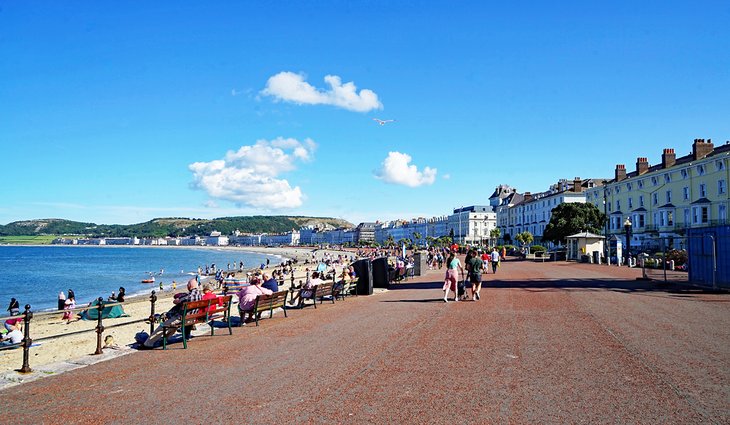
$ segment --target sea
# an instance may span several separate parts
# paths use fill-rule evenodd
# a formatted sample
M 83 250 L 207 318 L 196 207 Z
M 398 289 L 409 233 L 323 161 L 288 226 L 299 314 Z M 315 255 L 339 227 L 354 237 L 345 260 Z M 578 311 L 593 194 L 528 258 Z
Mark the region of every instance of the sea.
M 26 304 L 30 304 L 32 311 L 56 310 L 59 291 L 67 295 L 69 288 L 74 291 L 78 305 L 82 305 L 100 297 L 107 299 L 113 291 L 118 292 L 119 287 L 124 287 L 127 298 L 134 296 L 148 296 L 153 289 L 159 291 L 160 281 L 168 292 L 174 279 L 177 283 L 177 290 L 184 290 L 185 283 L 196 274 L 198 267 L 215 265 L 223 270 L 243 262 L 246 269 L 257 267 L 268 259 L 272 265 L 280 263 L 284 258 L 274 255 L 268 255 L 224 248 L 136 247 L 52 246 L 0 246 L 0 316 L 9 315 L 7 310 L 11 297 L 18 299 L 22 312 Z M 155 277 L 154 285 L 140 282 L 151 275 Z

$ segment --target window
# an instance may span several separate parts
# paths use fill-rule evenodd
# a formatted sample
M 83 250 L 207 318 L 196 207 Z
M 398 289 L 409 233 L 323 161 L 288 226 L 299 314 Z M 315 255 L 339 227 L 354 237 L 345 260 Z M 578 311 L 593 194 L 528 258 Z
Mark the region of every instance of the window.
M 615 192 L 617 195 L 620 191 L 620 186 L 617 185 L 615 188 Z
M 657 193 L 653 193 L 652 196 L 652 203 L 653 205 L 657 205 L 658 203 L 658 197 Z
M 666 193 L 666 203 L 671 203 L 672 201 L 672 194 L 671 190 L 667 190 Z
M 715 164 L 717 171 L 721 171 L 725 169 L 724 164 L 722 160 L 719 160 L 715 162 Z
M 639 206 L 642 207 L 644 206 L 644 199 L 643 195 L 639 195 Z
M 668 211 L 667 214 L 667 224 L 668 226 L 672 226 L 674 225 L 673 220 L 673 213 L 672 211 Z
M 692 208 L 692 224 L 701 224 L 708 223 L 709 219 L 709 207 L 705 206 L 698 206 Z
M 725 180 L 723 179 L 719 180 L 718 181 L 718 193 L 719 195 L 727 193 L 726 192 L 726 187 Z
M 688 176 L 688 170 L 686 169 L 681 169 L 680 172 L 682 179 L 686 179 Z
M 670 173 L 666 173 L 665 175 L 664 173 L 664 179 L 665 183 L 667 183 L 671 182 L 671 177 Z
M 684 222 L 685 226 L 689 225 L 690 223 L 690 210 L 689 208 L 685 208 L 684 211 Z
M 651 178 L 651 181 L 654 186 L 657 186 L 658 182 L 658 180 L 656 176 L 655 176 Z
M 616 210 L 619 211 L 621 210 L 620 204 L 620 200 L 616 200 Z
M 628 199 L 628 208 L 631 209 L 633 208 L 633 204 L 632 199 L 630 196 Z
M 644 185 L 644 181 L 643 180 L 639 180 L 637 184 L 638 184 L 638 188 L 641 189 L 642 189 Z
M 722 204 L 721 203 L 718 207 L 718 217 L 723 223 L 726 221 L 727 217 L 727 210 L 726 205 Z
M 698 175 L 704 175 L 705 171 L 705 169 L 704 165 L 698 165 L 696 168 Z
M 643 228 L 645 227 L 645 214 L 639 214 L 638 217 L 638 227 Z
M 632 190 L 632 183 L 627 183 L 626 186 L 627 190 L 630 191 Z
M 699 187 L 700 193 L 700 197 L 706 197 L 706 184 L 702 183 Z
M 684 200 L 688 200 L 690 199 L 689 188 L 690 187 L 687 186 L 683 187 L 683 198 Z

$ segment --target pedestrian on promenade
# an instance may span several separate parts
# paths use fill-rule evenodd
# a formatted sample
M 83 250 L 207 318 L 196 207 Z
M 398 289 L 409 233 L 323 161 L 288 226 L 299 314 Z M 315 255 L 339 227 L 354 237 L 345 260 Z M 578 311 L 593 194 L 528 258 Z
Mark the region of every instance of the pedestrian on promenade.
M 459 278 L 459 271 L 463 276 L 463 268 L 459 260 L 452 250 L 446 262 L 447 268 L 443 287 L 444 295 L 444 302 L 448 302 L 448 292 L 453 290 L 454 296 L 454 301 L 458 301 L 458 295 L 457 282 Z
M 491 254 L 491 261 L 493 273 L 496 274 L 497 269 L 499 265 L 500 260 L 500 256 L 496 248 L 493 248 L 493 250 Z
M 484 263 L 483 262 L 476 251 L 477 250 L 471 250 L 471 257 L 467 264 L 467 268 L 469 272 L 469 280 L 471 284 L 472 302 L 480 299 L 479 292 L 481 288 L 481 276 Z

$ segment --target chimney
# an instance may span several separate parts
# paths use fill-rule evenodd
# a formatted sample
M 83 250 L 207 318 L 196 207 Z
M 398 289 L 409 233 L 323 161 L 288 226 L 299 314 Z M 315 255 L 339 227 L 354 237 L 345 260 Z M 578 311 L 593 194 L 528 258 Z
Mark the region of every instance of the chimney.
M 625 179 L 626 179 L 626 172 L 625 165 L 623 164 L 617 164 L 615 170 L 615 180 L 617 181 L 621 181 Z
M 533 196 L 532 196 L 531 192 L 525 192 L 524 197 L 524 201 L 527 201 L 532 200 Z
M 695 139 L 693 145 L 693 159 L 696 160 L 701 159 L 713 152 L 714 146 L 710 138 L 705 141 L 705 139 Z
M 645 157 L 638 157 L 636 163 L 636 169 L 637 175 L 641 175 L 647 172 L 649 168 L 649 163 L 647 158 Z
M 662 159 L 662 168 L 666 169 L 667 168 L 672 167 L 676 162 L 676 156 L 675 152 L 673 148 L 668 148 L 663 150 Z
M 573 181 L 573 189 L 572 187 L 573 192 L 577 193 L 581 193 L 582 191 L 582 182 L 580 178 L 579 177 L 575 177 Z

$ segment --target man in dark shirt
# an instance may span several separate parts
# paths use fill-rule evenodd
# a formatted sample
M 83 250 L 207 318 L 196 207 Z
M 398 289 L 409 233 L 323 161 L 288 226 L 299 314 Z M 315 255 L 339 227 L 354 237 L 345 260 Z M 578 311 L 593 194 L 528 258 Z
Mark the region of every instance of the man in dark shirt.
M 471 251 L 471 258 L 467 262 L 466 266 L 469 273 L 469 280 L 472 286 L 472 300 L 477 301 L 480 297 L 479 292 L 481 288 L 481 273 L 482 275 L 483 262 L 475 250 Z
M 278 286 L 278 282 L 275 278 L 271 277 L 266 273 L 263 274 L 263 278 L 264 284 L 263 282 L 262 287 L 266 288 L 272 291 L 273 292 L 277 292 L 279 291 Z

